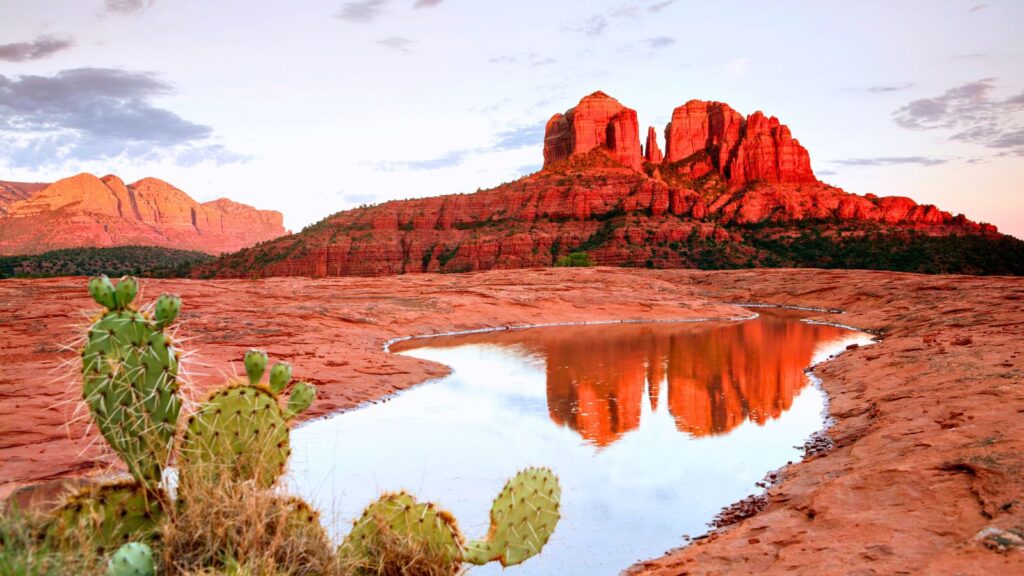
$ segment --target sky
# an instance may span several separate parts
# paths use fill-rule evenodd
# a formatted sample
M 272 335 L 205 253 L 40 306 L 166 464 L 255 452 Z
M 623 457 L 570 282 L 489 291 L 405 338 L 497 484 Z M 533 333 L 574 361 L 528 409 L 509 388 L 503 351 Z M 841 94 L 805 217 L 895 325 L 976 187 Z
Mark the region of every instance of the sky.
M 81 172 L 117 174 L 129 182 L 149 176 L 165 179 L 201 201 L 224 197 L 284 213 L 286 227 L 297 230 L 340 210 L 387 200 L 476 191 L 540 169 L 544 121 L 599 89 L 638 111 L 642 131 L 651 124 L 661 133 L 674 108 L 691 99 L 721 100 L 746 115 L 758 110 L 778 117 L 808 149 L 818 178 L 851 192 L 907 196 L 1024 237 L 1024 2 L 1016 0 L 746 0 L 515 0 L 276 0 L 0 0 L 0 180 L 51 181 Z

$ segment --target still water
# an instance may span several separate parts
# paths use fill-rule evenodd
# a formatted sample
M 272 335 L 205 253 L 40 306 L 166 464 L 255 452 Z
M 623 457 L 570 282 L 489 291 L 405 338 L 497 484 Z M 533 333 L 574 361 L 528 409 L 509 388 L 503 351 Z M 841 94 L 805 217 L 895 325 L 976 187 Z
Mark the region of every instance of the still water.
M 319 508 L 338 541 L 367 504 L 383 491 L 406 490 L 451 510 L 468 540 L 486 534 L 490 502 L 518 468 L 534 465 L 551 467 L 559 476 L 563 487 L 561 522 L 542 554 L 505 573 L 528 575 L 608 575 L 684 543 L 683 535 L 700 535 L 720 509 L 759 490 L 755 485 L 766 473 L 801 457 L 800 445 L 823 425 L 824 397 L 803 370 L 854 343 L 869 344 L 869 334 L 804 322 L 798 312 L 763 310 L 756 320 L 723 323 L 637 324 L 556 327 L 412 340 L 393 348 L 396 352 L 447 364 L 453 374 L 404 392 L 389 401 L 309 423 L 293 432 L 289 487 Z M 480 575 L 501 573 L 495 564 L 471 572 Z

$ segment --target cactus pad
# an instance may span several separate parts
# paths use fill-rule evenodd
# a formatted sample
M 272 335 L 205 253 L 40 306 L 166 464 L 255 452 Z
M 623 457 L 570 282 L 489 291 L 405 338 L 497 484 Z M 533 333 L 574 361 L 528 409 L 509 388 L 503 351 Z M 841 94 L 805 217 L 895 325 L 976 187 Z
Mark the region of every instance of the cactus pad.
M 283 472 L 290 452 L 288 427 L 282 410 L 274 396 L 262 388 L 246 385 L 234 385 L 217 391 L 190 418 L 182 440 L 179 458 L 183 479 L 194 473 L 212 474 L 219 477 L 222 473 L 239 480 L 254 479 L 261 487 L 270 487 Z
M 146 489 L 134 481 L 126 481 L 87 487 L 68 498 L 54 513 L 54 519 L 49 528 L 49 535 L 57 544 L 73 546 L 84 539 L 100 550 L 111 550 L 130 540 L 134 541 L 147 540 L 156 536 L 164 516 L 162 499 L 166 501 L 166 495 Z
M 301 382 L 295 385 L 292 396 L 298 394 L 306 400 L 305 404 L 294 409 L 290 400 L 288 409 L 282 408 L 276 394 L 259 382 L 265 371 L 266 353 L 252 350 L 245 355 L 245 364 L 250 383 L 235 383 L 217 391 L 190 417 L 181 441 L 179 460 L 183 480 L 189 481 L 199 475 L 230 478 L 240 480 L 254 479 L 261 487 L 270 487 L 283 472 L 290 453 L 288 420 L 309 406 L 315 394 L 315 389 L 310 385 Z M 290 379 L 291 369 L 277 369 L 271 371 L 275 388 L 283 390 Z
M 121 546 L 109 561 L 106 576 L 155 576 L 153 553 L 149 546 L 143 543 L 133 542 Z
M 384 495 L 378 500 L 369 505 L 339 548 L 339 555 L 351 562 L 361 566 L 374 566 L 376 551 L 381 546 L 380 541 L 382 533 L 411 538 L 427 548 L 431 554 L 438 554 L 455 572 L 460 561 L 462 538 L 454 518 L 448 513 L 429 503 L 417 503 L 414 497 L 404 492 Z
M 560 518 L 559 505 L 561 490 L 556 476 L 547 468 L 529 468 L 520 472 L 508 482 L 493 503 L 490 515 L 490 526 L 486 539 L 469 542 L 463 556 L 466 562 L 479 565 L 498 560 L 504 566 L 516 565 L 539 553 L 552 534 Z
M 105 276 L 90 280 L 89 289 L 96 301 L 108 307 L 107 312 L 90 327 L 82 354 L 83 398 L 93 414 L 96 425 L 104 437 L 125 462 L 133 476 L 148 488 L 155 488 L 160 481 L 163 467 L 169 459 L 181 404 L 177 394 L 178 353 L 175 349 L 171 338 L 148 316 L 133 309 L 131 304 L 137 290 L 134 279 L 125 277 L 114 287 Z M 174 321 L 174 315 L 169 315 L 161 325 Z

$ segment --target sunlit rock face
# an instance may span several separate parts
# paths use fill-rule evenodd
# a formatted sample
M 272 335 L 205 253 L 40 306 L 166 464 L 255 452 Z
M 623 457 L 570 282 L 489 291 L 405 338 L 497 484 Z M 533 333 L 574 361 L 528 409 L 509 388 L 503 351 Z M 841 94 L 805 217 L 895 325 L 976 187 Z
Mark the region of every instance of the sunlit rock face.
M 99 178 L 91 174 L 83 173 L 46 185 L 28 185 L 13 183 L 0 187 L 0 206 L 0 254 L 32 254 L 62 248 L 144 245 L 193 250 L 214 254 L 232 251 L 285 234 L 282 214 L 275 211 L 261 210 L 223 198 L 201 204 L 171 184 L 155 178 L 145 178 L 129 185 L 113 174 Z
M 546 124 L 542 171 L 474 193 L 395 201 L 337 213 L 301 231 L 194 269 L 196 277 L 329 276 L 368 276 L 420 272 L 455 272 L 548 266 L 572 251 L 584 250 L 599 265 L 665 268 L 694 268 L 708 265 L 692 250 L 677 248 L 707 243 L 737 246 L 731 266 L 760 266 L 773 258 L 752 242 L 750 224 L 774 228 L 782 236 L 809 227 L 842 236 L 842 227 L 864 227 L 937 236 L 970 234 L 997 237 L 997 229 L 907 198 L 852 194 L 816 179 L 808 152 L 778 119 L 757 111 L 745 117 L 725 103 L 691 100 L 675 109 L 664 131 L 664 155 L 655 128 L 649 128 L 642 147 L 636 112 L 603 92 L 594 92 L 565 112 L 554 114 Z
M 561 114 L 556 114 L 547 122 L 544 145 L 544 165 L 548 166 L 578 154 L 584 154 L 596 148 L 606 148 L 616 160 L 623 165 L 638 171 L 642 168 L 643 159 L 640 146 L 638 122 L 635 110 L 627 108 L 611 97 L 599 91 L 583 98 L 578 105 Z

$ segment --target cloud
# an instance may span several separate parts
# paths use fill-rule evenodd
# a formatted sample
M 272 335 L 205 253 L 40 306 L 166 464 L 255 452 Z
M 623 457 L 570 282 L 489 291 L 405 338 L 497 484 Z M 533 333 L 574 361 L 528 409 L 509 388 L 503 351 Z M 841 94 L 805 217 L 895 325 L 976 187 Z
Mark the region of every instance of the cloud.
M 374 167 L 387 171 L 405 170 L 420 171 L 428 171 L 454 167 L 460 165 L 468 158 L 475 155 L 515 150 L 530 146 L 539 146 L 543 141 L 545 123 L 538 123 L 505 130 L 497 133 L 495 141 L 487 146 L 449 151 L 437 157 L 425 159 L 408 161 L 369 163 Z
M 585 36 L 593 37 L 602 35 L 607 29 L 609 25 L 608 19 L 601 15 L 596 15 L 585 19 L 580 23 L 570 28 Z
M 378 201 L 378 197 L 376 194 L 368 193 L 348 193 L 343 195 L 343 201 L 354 204 L 371 204 Z
M 499 132 L 497 135 L 497 140 L 490 148 L 490 150 L 499 151 L 511 150 L 539 144 L 543 142 L 545 127 L 545 122 L 536 124 L 523 126 Z
M 443 0 L 416 0 L 414 7 L 415 9 L 424 8 L 435 7 L 443 2 Z
M 996 78 L 985 78 L 952 88 L 937 97 L 914 100 L 893 112 L 894 121 L 903 128 L 914 130 L 933 130 L 947 132 L 950 140 L 978 145 L 998 151 L 998 155 L 1024 155 L 1024 92 L 1009 98 L 1002 99 L 993 97 Z
M 736 58 L 726 63 L 725 70 L 726 75 L 731 78 L 740 78 L 745 75 L 749 64 L 749 59 L 745 58 Z
M 154 0 L 106 0 L 105 4 L 107 12 L 113 12 L 125 14 L 138 14 L 143 12 L 152 6 Z
M 404 53 L 412 53 L 413 51 L 411 47 L 417 41 L 402 37 L 393 36 L 377 41 L 376 43 Z
M 191 122 L 166 109 L 154 106 L 153 99 L 175 93 L 173 87 L 150 73 L 103 68 L 80 68 L 61 71 L 52 76 L 28 75 L 13 77 L 0 76 L 0 157 L 17 166 L 50 166 L 69 161 L 108 159 L 124 157 L 136 160 L 154 160 L 167 157 L 186 166 L 207 160 L 223 163 L 241 161 L 245 159 L 210 141 L 213 131 L 211 127 Z
M 973 6 L 968 10 L 971 12 L 977 12 L 985 9 L 989 7 L 989 6 L 990 5 L 982 3 L 984 4 L 978 4 Z
M 528 52 L 530 53 L 510 54 L 494 55 L 488 58 L 488 61 L 493 64 L 507 64 L 511 65 L 524 64 L 534 68 L 553 64 L 558 61 L 552 57 L 545 57 L 535 52 Z
M 648 6 L 647 9 L 650 12 L 659 12 L 665 8 L 673 4 L 676 0 L 665 0 L 663 1 L 657 2 Z
M 933 158 L 918 156 L 905 156 L 903 157 L 882 157 L 860 158 L 837 160 L 832 160 L 831 163 L 850 167 L 868 167 L 911 164 L 927 166 L 940 165 L 949 161 L 945 159 Z M 819 171 L 818 174 L 825 174 L 825 172 Z
M 652 49 L 659 49 L 667 47 L 672 45 L 676 43 L 676 40 L 674 38 L 666 36 L 659 36 L 648 39 L 648 43 Z
M 957 60 L 978 59 L 985 58 L 989 55 L 985 53 L 965 53 L 956 55 L 951 58 L 953 60 Z
M 649 0 L 631 0 L 620 4 L 605 14 L 597 14 L 586 18 L 579 22 L 565 27 L 564 29 L 590 37 L 601 36 L 607 31 L 615 19 L 629 19 L 636 20 L 647 14 L 659 12 L 673 4 L 676 0 L 663 0 L 659 1 Z
M 48 36 L 42 36 L 33 41 L 13 43 L 0 45 L 0 60 L 12 62 L 21 62 L 42 59 L 69 48 L 74 44 L 70 38 L 60 38 Z
M 906 90 L 914 86 L 914 83 L 903 83 L 899 84 L 877 85 L 866 88 L 866 91 L 870 93 L 888 93 Z
M 371 22 L 380 16 L 389 0 L 360 0 L 345 3 L 335 17 L 355 23 L 366 23 Z

